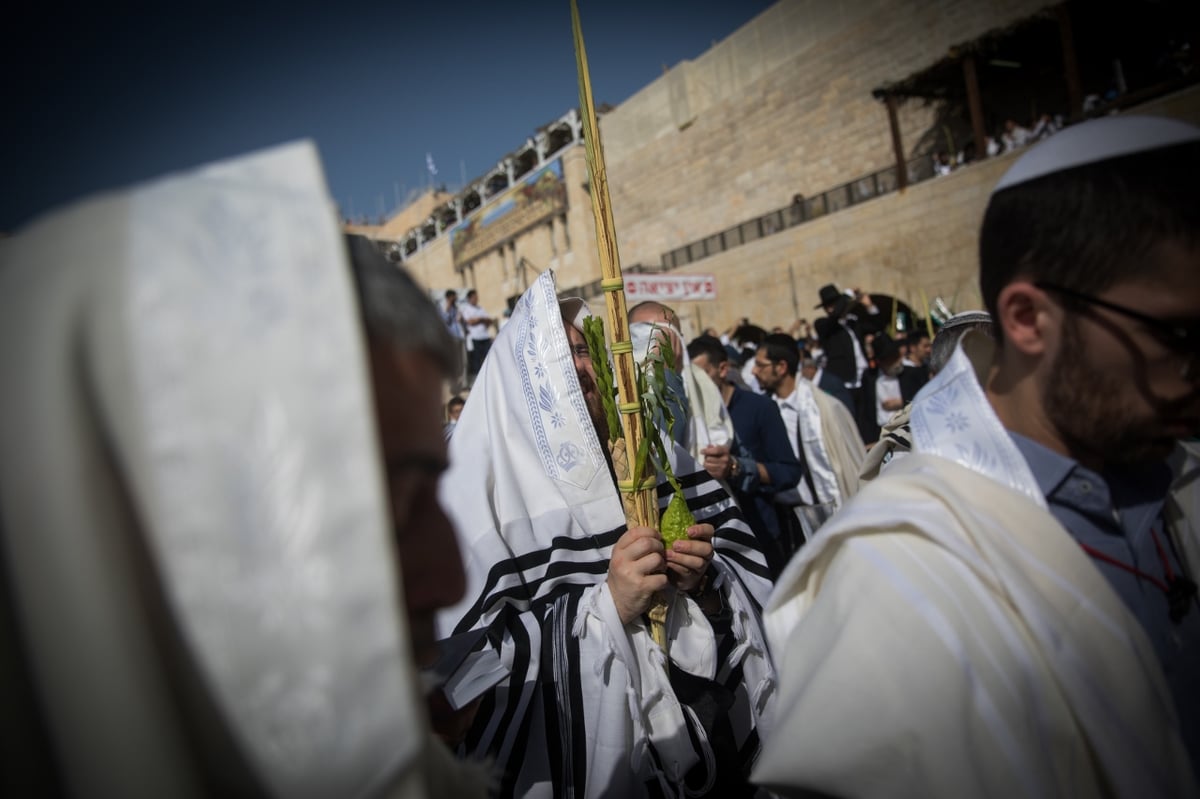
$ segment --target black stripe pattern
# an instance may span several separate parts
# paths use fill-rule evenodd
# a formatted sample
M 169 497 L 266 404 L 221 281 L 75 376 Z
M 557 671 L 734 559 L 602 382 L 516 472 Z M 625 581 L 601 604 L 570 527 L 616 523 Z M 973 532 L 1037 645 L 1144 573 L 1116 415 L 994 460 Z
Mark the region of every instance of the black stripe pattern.
M 519 796 L 540 786 L 555 796 L 582 797 L 588 795 L 594 743 L 586 697 L 598 695 L 590 681 L 602 681 L 606 672 L 593 656 L 584 661 L 579 640 L 574 633 L 585 593 L 605 580 L 612 548 L 625 527 L 586 537 L 554 536 L 549 546 L 497 563 L 490 569 L 483 588 L 455 629 L 459 632 L 486 624 L 491 642 L 511 664 L 510 680 L 485 696 L 464 746 L 465 755 L 494 758 L 502 776 L 499 796 Z M 688 506 L 698 521 L 711 523 L 716 528 L 714 566 L 729 593 L 736 586 L 747 599 L 756 625 L 771 586 L 766 562 L 734 502 L 719 484 L 702 471 L 685 474 L 680 480 Z M 719 766 L 742 773 L 758 752 L 750 694 L 756 686 L 744 686 L 742 668 L 718 668 L 718 683 L 727 694 L 737 696 L 725 726 L 741 731 L 724 750 L 734 754 Z M 609 770 L 624 769 L 635 794 L 658 793 L 663 777 L 648 780 L 631 772 L 628 752 L 614 765 L 609 751 L 603 766 Z M 672 488 L 665 482 L 658 486 L 660 510 L 668 504 Z M 734 638 L 726 634 L 717 655 L 728 656 Z M 591 785 L 591 794 L 605 791 L 607 786 Z M 611 707 L 599 711 L 593 706 L 589 712 L 614 712 Z M 608 771 L 591 774 L 598 781 Z M 651 746 L 651 763 L 659 760 Z M 729 788 L 728 779 L 716 782 Z

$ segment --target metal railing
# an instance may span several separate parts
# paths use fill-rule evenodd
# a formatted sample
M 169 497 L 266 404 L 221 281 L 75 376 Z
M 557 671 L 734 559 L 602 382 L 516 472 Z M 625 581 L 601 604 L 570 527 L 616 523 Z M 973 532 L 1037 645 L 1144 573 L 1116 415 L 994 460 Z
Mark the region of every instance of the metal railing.
M 663 254 L 659 271 L 666 271 L 684 266 L 705 258 L 895 191 L 899 183 L 895 166 L 891 166 L 828 190 L 822 193 L 745 221 L 718 233 L 696 240 Z M 932 157 L 926 156 L 907 161 L 907 183 L 911 186 L 934 176 Z

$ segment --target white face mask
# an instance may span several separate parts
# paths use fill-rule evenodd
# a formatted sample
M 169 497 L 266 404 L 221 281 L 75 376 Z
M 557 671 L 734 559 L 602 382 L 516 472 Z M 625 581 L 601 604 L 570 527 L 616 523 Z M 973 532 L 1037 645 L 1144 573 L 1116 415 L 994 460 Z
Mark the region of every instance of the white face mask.
M 681 333 L 675 328 L 664 323 L 639 322 L 630 325 L 630 337 L 632 344 L 634 358 L 637 363 L 644 364 L 649 356 L 651 345 L 656 335 L 661 336 L 670 333 L 675 335 L 672 344 L 677 363 L 681 360 L 686 364 L 686 355 L 682 347 L 683 338 Z

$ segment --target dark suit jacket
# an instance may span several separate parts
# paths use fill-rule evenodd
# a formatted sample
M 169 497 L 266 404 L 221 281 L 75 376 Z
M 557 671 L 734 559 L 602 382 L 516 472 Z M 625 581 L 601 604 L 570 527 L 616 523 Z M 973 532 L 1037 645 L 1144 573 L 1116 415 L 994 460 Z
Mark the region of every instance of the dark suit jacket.
M 914 367 L 905 365 L 902 372 L 898 378 L 903 401 L 907 403 L 911 402 L 917 393 L 929 380 L 929 367 L 924 365 Z
M 825 391 L 841 402 L 850 412 L 853 417 L 855 413 L 854 400 L 845 385 L 845 381 L 827 371 L 822 371 L 818 384 L 818 388 Z
M 839 324 L 838 320 L 829 316 L 816 320 L 814 328 L 823 348 L 826 358 L 825 371 L 842 379 L 844 383 L 854 383 L 857 377 L 853 343 L 851 336 L 856 335 L 865 354 L 864 336 L 869 333 L 877 333 L 883 330 L 885 320 L 882 314 L 865 314 L 861 316 L 846 314 L 846 325 Z

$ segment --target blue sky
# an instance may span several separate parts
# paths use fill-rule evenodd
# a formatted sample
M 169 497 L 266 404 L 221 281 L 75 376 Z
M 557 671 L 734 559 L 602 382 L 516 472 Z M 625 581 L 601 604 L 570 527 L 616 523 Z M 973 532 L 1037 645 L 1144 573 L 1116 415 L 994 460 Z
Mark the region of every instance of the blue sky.
M 5 186 L 0 195 L 0 231 L 13 231 L 43 211 L 80 196 L 297 138 L 316 139 L 334 197 L 346 213 L 375 215 L 429 180 L 424 154 L 432 153 L 441 181 L 452 186 L 478 176 L 528 136 L 578 103 L 568 0 L 358 3 L 246 2 L 188 2 L 165 11 L 160 4 L 121 4 L 121 9 L 85 7 L 12 13 L 0 36 L 9 113 L 0 154 Z M 656 0 L 579 0 L 597 102 L 618 104 L 681 60 L 696 57 L 772 4 L 766 0 L 696 0 L 687 3 Z

